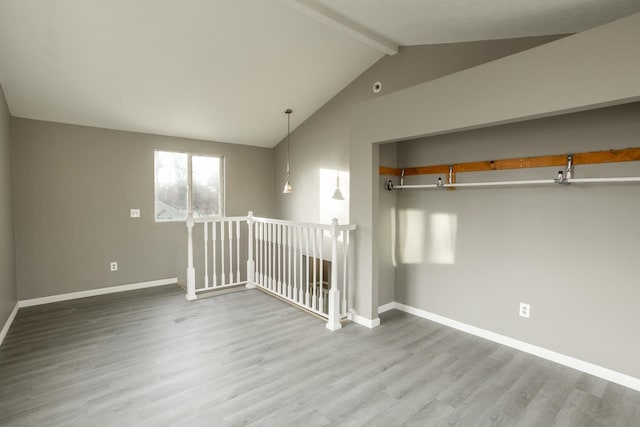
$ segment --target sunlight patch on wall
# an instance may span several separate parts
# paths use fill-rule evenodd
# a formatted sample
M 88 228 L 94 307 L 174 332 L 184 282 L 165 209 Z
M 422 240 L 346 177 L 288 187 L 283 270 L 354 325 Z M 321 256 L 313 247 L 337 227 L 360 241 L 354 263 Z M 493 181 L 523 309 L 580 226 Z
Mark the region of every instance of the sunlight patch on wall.
M 424 252 L 425 211 L 414 209 L 398 210 L 398 221 L 397 230 L 399 261 L 403 264 L 419 264 L 423 262 Z
M 430 242 L 429 261 L 433 264 L 455 264 L 456 234 L 457 236 L 457 214 L 433 213 L 430 217 Z
M 350 197 L 349 192 L 349 172 L 329 169 L 320 169 L 319 172 L 319 213 L 318 222 L 325 224 L 329 224 L 333 218 L 337 218 L 340 224 L 349 224 L 349 201 Z M 337 188 L 339 188 L 344 200 L 337 200 L 333 198 Z

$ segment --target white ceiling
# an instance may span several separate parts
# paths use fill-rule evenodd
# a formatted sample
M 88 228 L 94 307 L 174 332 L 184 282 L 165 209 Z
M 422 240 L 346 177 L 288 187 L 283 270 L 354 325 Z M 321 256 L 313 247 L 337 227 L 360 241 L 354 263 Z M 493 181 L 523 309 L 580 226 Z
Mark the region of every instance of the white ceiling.
M 397 46 L 576 32 L 640 11 L 640 0 L 393 0 L 77 0 L 0 0 L 0 78 L 12 116 L 107 128 L 271 147 L 286 135 L 286 108 L 293 108 L 292 128 L 298 125 L 387 52 L 392 52 Z

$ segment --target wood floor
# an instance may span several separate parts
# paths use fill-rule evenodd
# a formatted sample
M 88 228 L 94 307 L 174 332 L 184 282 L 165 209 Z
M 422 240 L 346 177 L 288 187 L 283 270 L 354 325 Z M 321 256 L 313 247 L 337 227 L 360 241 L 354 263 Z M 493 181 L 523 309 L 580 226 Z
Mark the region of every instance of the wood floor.
M 386 313 L 381 327 L 371 330 L 350 323 L 334 334 L 325 328 L 323 322 L 254 289 L 188 302 L 180 289 L 170 286 L 37 306 L 20 310 L 0 350 L 0 426 L 135 426 L 139 425 L 232 426 L 381 426 L 404 425 L 431 426 L 640 426 L 640 393 L 417 317 L 394 311 Z

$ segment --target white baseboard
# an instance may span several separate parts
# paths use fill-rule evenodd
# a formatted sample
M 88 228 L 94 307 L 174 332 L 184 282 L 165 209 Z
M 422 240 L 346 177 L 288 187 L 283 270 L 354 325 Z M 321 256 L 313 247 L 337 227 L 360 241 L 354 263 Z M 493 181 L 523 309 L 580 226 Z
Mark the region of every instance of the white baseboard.
M 378 314 L 384 313 L 385 312 L 396 308 L 396 304 L 395 302 L 391 302 L 389 303 L 388 303 L 378 307 Z
M 374 319 L 369 319 L 362 316 L 357 315 L 355 312 L 350 315 L 350 319 L 356 323 L 369 328 L 372 329 L 376 327 L 380 326 L 380 320 L 378 316 Z
M 168 279 L 163 279 L 138 283 L 107 287 L 76 292 L 24 300 L 17 301 L 20 308 L 33 306 L 68 300 L 76 299 L 94 296 L 133 290 L 168 285 L 173 284 L 177 284 L 177 278 L 166 278 Z
M 424 318 L 485 339 L 531 354 L 560 364 L 635 390 L 640 392 L 640 379 L 566 355 L 486 330 L 454 320 L 414 307 L 402 304 L 397 302 L 393 302 L 380 307 L 378 311 L 382 310 L 386 311 L 394 308 L 416 316 Z
M 0 345 L 2 345 L 2 343 L 9 330 L 10 327 L 18 311 L 19 305 L 17 301 L 13 309 L 0 332 Z

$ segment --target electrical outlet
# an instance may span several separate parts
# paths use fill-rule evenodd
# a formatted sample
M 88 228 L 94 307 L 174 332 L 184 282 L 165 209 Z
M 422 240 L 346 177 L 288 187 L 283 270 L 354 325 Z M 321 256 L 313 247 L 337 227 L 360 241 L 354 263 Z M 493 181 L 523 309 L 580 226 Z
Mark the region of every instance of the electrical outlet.
M 130 212 L 130 217 L 133 218 L 140 218 L 140 209 L 131 209 Z
M 530 305 L 525 303 L 520 303 L 519 314 L 521 317 L 528 318 L 530 317 Z
M 118 270 L 118 263 L 116 262 L 111 262 L 110 265 L 110 271 L 112 271 L 113 272 Z

